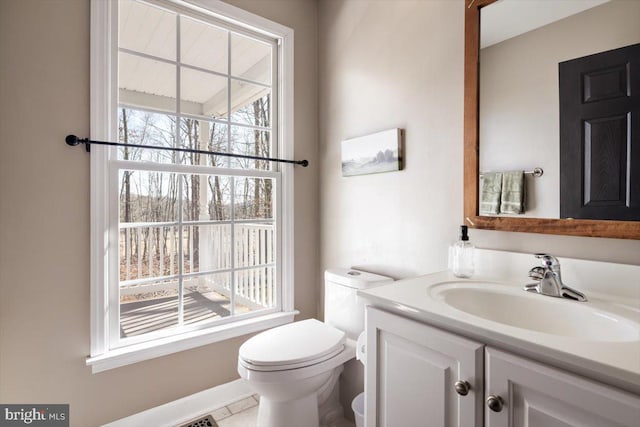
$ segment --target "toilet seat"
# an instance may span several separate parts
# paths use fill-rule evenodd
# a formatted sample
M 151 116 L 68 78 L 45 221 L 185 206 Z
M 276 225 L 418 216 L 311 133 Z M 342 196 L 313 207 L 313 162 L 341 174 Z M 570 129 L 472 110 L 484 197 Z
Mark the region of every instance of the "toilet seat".
M 345 344 L 343 350 L 334 356 L 315 364 L 294 369 L 265 371 L 257 370 L 246 366 L 239 357 L 238 362 L 238 371 L 241 377 L 254 383 L 266 383 L 270 384 L 277 383 L 287 383 L 299 381 L 303 379 L 315 376 L 339 367 L 348 361 L 354 359 L 356 354 L 356 342 L 348 338 Z
M 269 372 L 297 369 L 307 367 L 321 363 L 334 357 L 344 351 L 344 344 L 333 352 L 318 358 L 289 364 L 274 365 L 266 366 L 256 365 L 249 362 L 240 357 L 238 362 L 246 368 L 254 371 Z
M 315 319 L 308 319 L 271 329 L 255 336 L 245 342 L 239 349 L 239 363 L 248 369 L 256 371 L 280 371 L 300 368 L 317 364 L 332 358 L 341 353 L 344 349 L 346 338 L 346 333 Z

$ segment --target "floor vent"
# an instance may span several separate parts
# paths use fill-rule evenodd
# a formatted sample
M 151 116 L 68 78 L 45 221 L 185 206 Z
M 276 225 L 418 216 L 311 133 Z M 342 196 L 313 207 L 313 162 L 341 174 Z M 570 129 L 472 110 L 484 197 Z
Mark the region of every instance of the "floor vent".
M 216 423 L 211 415 L 207 415 L 192 421 L 186 424 L 181 425 L 180 427 L 218 427 L 217 423 Z

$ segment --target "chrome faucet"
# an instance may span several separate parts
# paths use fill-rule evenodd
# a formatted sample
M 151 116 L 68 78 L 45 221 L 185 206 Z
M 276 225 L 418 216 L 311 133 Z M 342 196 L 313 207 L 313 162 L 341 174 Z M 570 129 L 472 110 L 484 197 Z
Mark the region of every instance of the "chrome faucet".
M 560 263 L 556 258 L 548 254 L 541 253 L 539 254 L 534 254 L 535 257 L 542 260 L 542 266 L 533 267 L 529 272 L 529 277 L 539 281 L 536 283 L 527 284 L 524 288 L 525 291 L 537 293 L 543 295 L 562 298 L 566 298 L 578 301 L 587 301 L 585 295 L 565 285 L 562 281 Z

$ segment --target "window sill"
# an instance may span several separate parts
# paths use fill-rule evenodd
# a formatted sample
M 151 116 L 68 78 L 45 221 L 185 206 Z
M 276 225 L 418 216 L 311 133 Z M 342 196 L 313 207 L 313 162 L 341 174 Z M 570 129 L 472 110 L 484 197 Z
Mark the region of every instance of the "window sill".
M 100 372 L 189 349 L 256 332 L 292 322 L 295 315 L 300 313 L 297 311 L 275 313 L 205 329 L 133 345 L 109 351 L 103 354 L 86 358 L 86 365 L 91 367 L 94 374 Z

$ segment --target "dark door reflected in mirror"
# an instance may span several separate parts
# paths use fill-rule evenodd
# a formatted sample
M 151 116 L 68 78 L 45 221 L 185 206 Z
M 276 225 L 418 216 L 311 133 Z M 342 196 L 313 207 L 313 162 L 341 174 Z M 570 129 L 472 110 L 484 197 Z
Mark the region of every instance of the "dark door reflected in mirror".
M 638 118 L 640 111 L 640 43 L 559 63 L 560 134 L 560 218 L 587 218 L 609 220 L 640 220 L 640 122 Z

